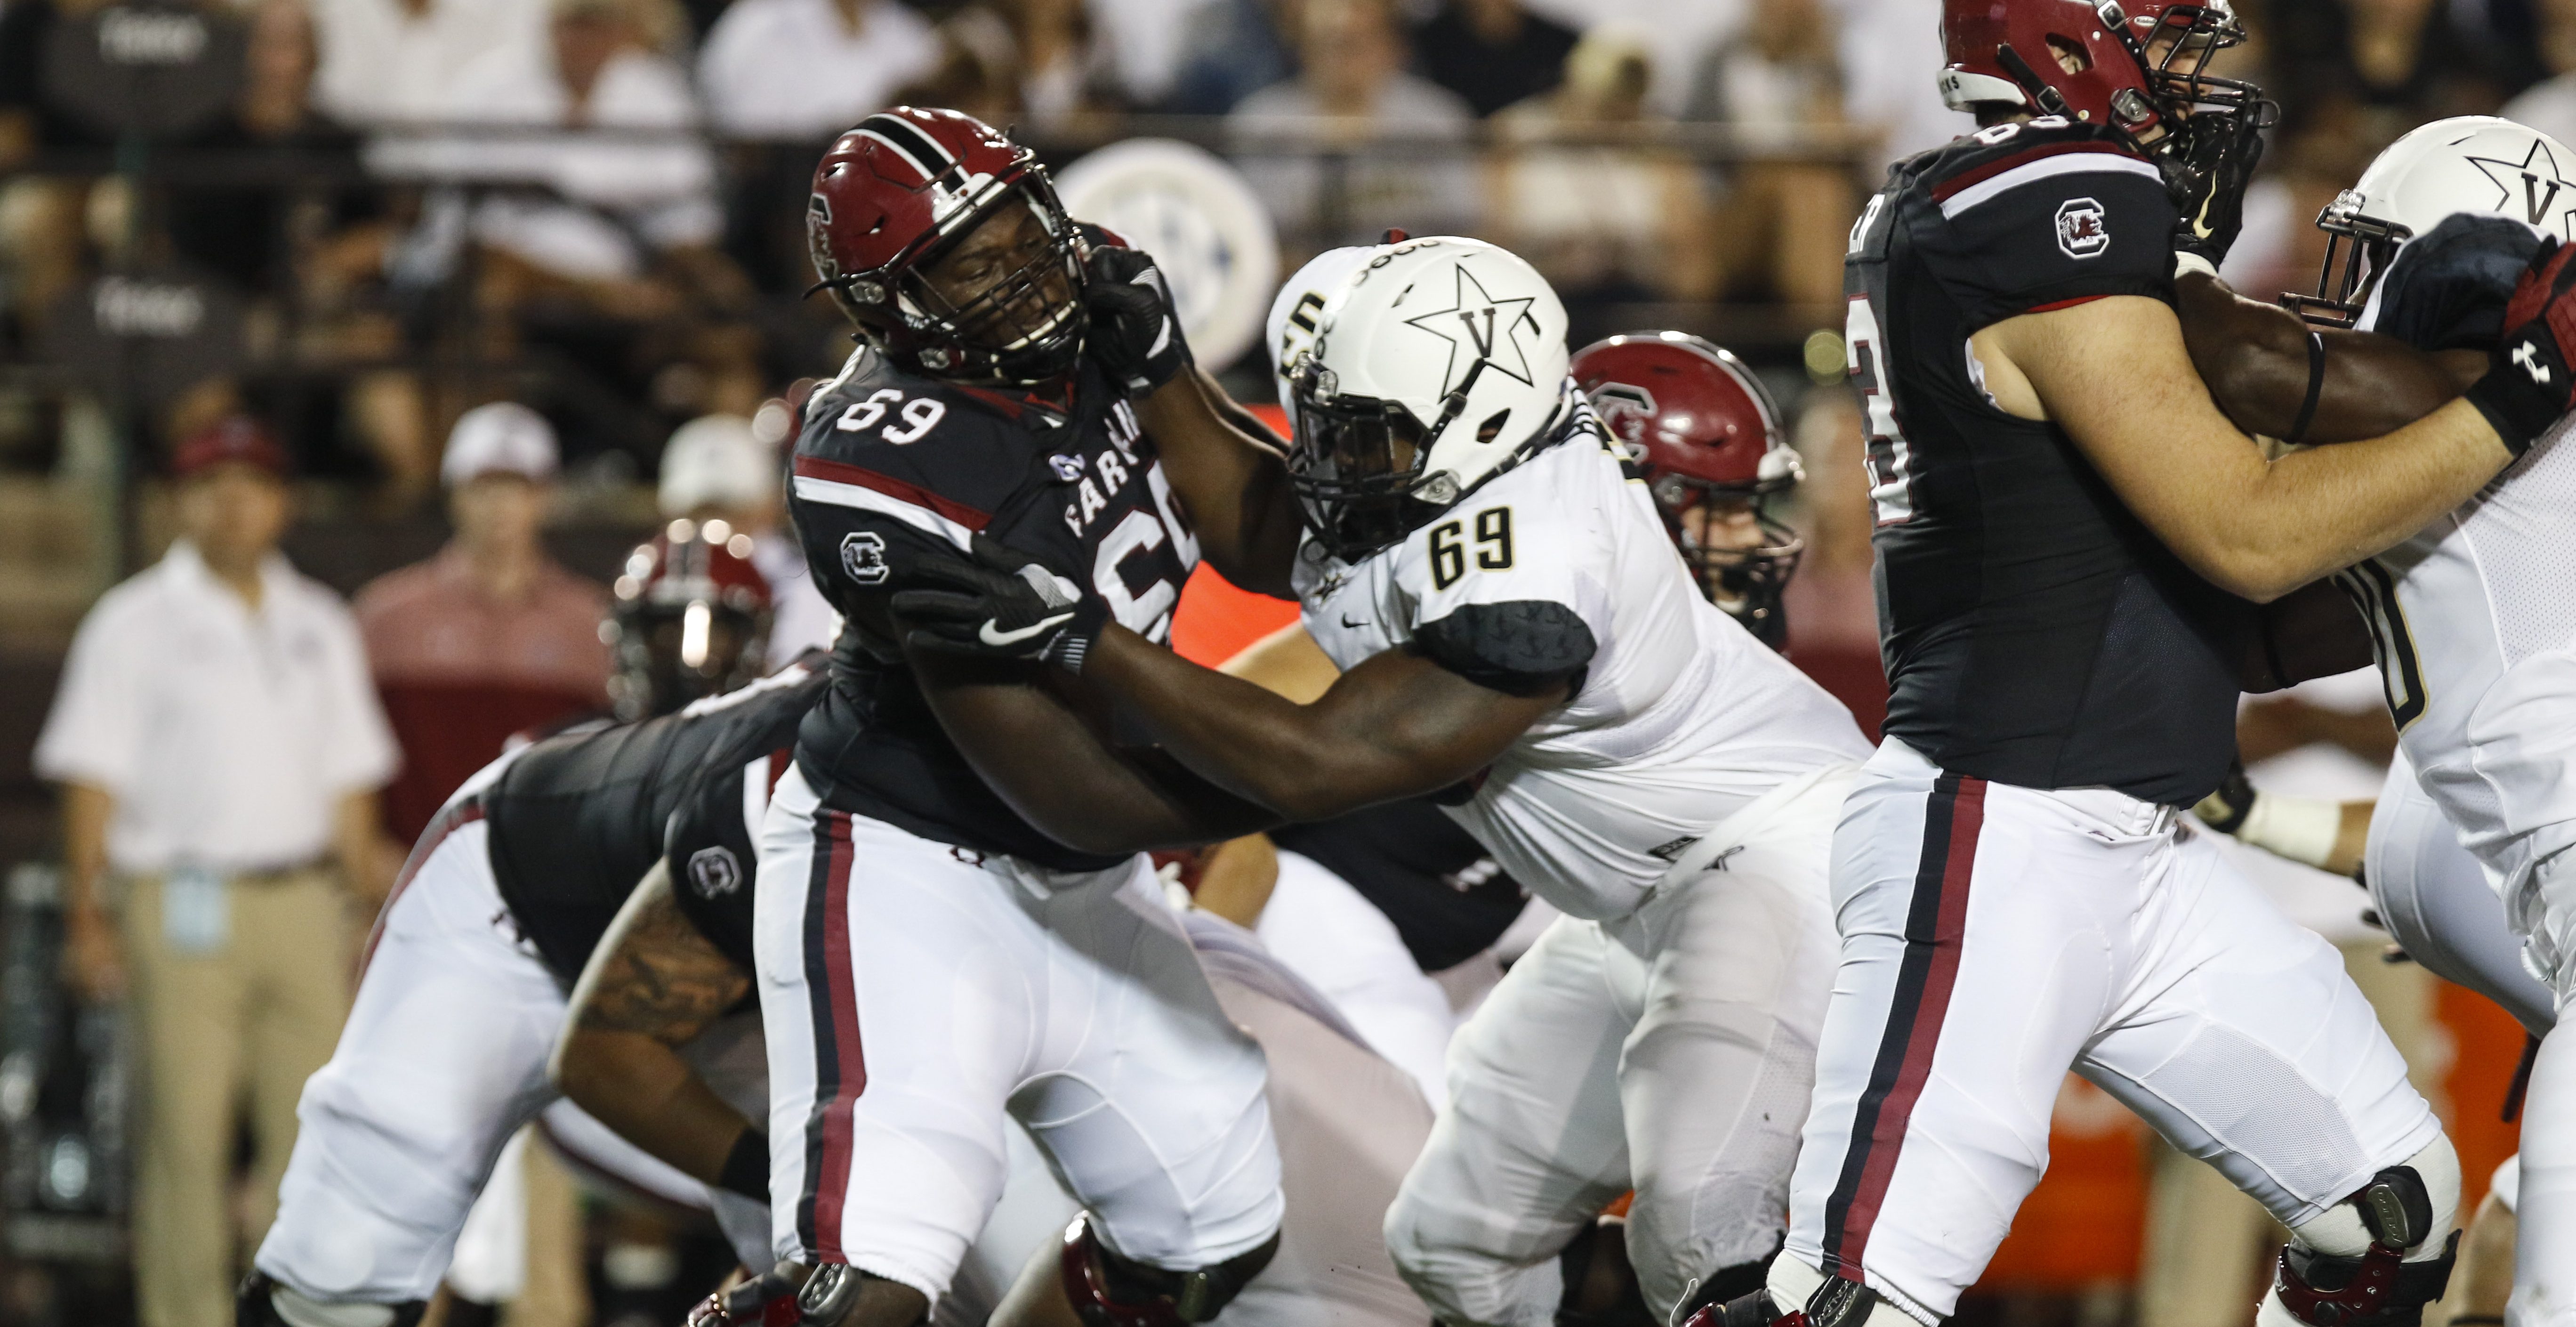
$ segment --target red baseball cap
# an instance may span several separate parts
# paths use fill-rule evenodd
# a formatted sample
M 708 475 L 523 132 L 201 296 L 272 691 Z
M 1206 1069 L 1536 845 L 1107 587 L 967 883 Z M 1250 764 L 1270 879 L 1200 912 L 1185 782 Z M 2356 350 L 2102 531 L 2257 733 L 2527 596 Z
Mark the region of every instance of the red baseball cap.
M 176 478 L 187 479 L 221 464 L 236 463 L 249 464 L 281 479 L 288 470 L 288 459 L 282 447 L 267 429 L 247 415 L 232 415 L 185 438 L 172 453 L 172 471 Z

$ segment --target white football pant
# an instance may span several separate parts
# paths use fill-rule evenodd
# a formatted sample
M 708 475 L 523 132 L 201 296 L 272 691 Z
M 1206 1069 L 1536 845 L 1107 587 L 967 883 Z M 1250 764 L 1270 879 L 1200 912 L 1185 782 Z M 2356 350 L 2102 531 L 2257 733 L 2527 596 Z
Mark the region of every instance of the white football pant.
M 1796 781 L 1746 807 L 1702 840 L 1704 868 L 1668 877 L 1633 914 L 1603 922 L 1559 918 L 1513 967 L 1451 1045 L 1448 1105 L 1386 1218 L 1386 1237 L 1399 1269 L 1444 1323 L 1550 1325 L 1563 1292 L 1557 1254 L 1621 1192 L 1634 1188 L 1625 1241 L 1649 1308 L 1663 1319 L 1713 1270 L 1763 1259 L 1778 1242 L 1836 955 L 1826 876 L 1833 828 L 1853 772 L 1848 766 Z
M 516 930 L 497 889 L 487 853 L 488 827 L 469 801 L 441 812 L 380 917 L 353 1006 L 331 1061 L 307 1082 L 298 1106 L 298 1136 L 280 1187 L 279 1213 L 254 1258 L 257 1268 L 309 1298 L 325 1302 L 398 1303 L 429 1298 L 448 1270 L 460 1230 L 507 1142 L 540 1111 L 591 1141 L 578 1159 L 678 1202 L 706 1208 L 707 1189 L 614 1136 L 555 1094 L 546 1070 L 566 1013 L 566 994 Z
M 2322 1217 L 2376 1174 L 2431 1149 L 2448 1159 L 2439 1126 L 2331 945 L 2287 920 L 2172 811 L 2105 789 L 2034 791 L 1945 773 L 1893 738 L 1865 765 L 1834 838 L 1833 886 L 1842 951 L 1792 1194 L 1786 1260 L 1864 1282 L 1920 1321 L 1937 1323 L 1981 1273 L 2046 1164 L 2051 1110 L 2069 1067 L 2116 1097 L 2184 1152 L 2209 1162 L 2293 1229 Z M 2437 1255 L 2449 1231 L 2445 1215 L 2424 1253 Z
M 1281 1223 L 1280 1164 L 1266 1109 L 1262 1050 L 1227 1019 L 1143 856 L 1096 873 L 1058 873 L 924 839 L 884 823 L 823 809 L 800 771 L 778 784 L 763 828 L 754 951 L 770 1061 L 773 1231 L 778 1257 L 847 1264 L 939 1298 L 1004 1188 L 1006 1115 L 1025 1126 L 1119 1254 L 1174 1271 L 1212 1266 L 1264 1244 Z

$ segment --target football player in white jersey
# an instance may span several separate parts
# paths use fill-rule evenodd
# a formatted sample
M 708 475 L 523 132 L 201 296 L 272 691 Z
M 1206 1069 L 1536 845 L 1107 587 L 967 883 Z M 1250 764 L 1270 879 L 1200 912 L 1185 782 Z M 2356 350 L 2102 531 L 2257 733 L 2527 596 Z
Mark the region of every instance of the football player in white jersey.
M 1846 785 L 1867 748 L 1846 711 L 1701 594 L 1655 507 L 1569 376 L 1565 312 L 1545 280 L 1517 256 L 1473 240 L 1434 236 L 1378 247 L 1316 309 L 1314 340 L 1292 371 L 1295 438 L 1287 462 L 1308 535 L 1285 571 L 1310 632 L 1343 674 L 1315 704 L 1297 705 L 1108 626 L 1090 589 L 983 540 L 975 564 L 931 566 L 895 601 L 916 646 L 994 657 L 1077 659 L 1078 693 L 1112 701 L 1191 772 L 1278 820 L 1309 820 L 1446 788 L 1451 814 L 1530 890 L 1569 914 L 1516 966 L 1451 1052 L 1451 1105 L 1386 1221 L 1389 1246 L 1408 1279 L 1450 1324 L 1550 1324 L 1563 1296 L 1555 1255 L 1621 1190 L 1635 1188 L 1626 1244 L 1657 1319 L 1752 1287 L 1777 1243 L 1836 947 L 1825 887 L 1830 839 Z M 1027 704 L 1024 735 L 965 743 L 969 761 L 1029 819 L 1050 833 L 1097 837 L 1115 783 L 1169 816 L 1177 799 L 1150 788 L 1150 767 L 1065 752 L 1042 729 L 1065 727 Z
M 2562 421 L 2476 496 L 2397 546 L 2338 575 L 2368 621 L 2402 751 L 2421 793 L 2442 816 L 2406 815 L 2408 796 L 2383 795 L 2369 850 L 2384 916 L 2425 933 L 2407 940 L 2513 1009 L 2531 1002 L 2511 981 L 2481 975 L 2475 957 L 2492 915 L 2441 901 L 2457 855 L 2427 836 L 2455 836 L 2499 895 L 2528 967 L 2562 1009 L 2576 979 L 2576 733 L 2576 617 L 2565 589 L 2576 574 L 2576 458 Z M 2576 154 L 2544 134 L 2501 119 L 2461 116 L 2418 128 L 2385 151 L 2318 219 L 2344 253 L 2330 253 L 2317 295 L 2294 299 L 2314 321 L 2384 334 L 2426 353 L 2404 371 L 2354 375 L 2355 364 L 2390 365 L 2384 346 L 2301 328 L 2199 276 L 2177 283 L 2193 354 L 2222 406 L 2247 426 L 2288 438 L 2327 443 L 2430 412 L 2479 375 L 2504 328 L 2518 322 L 2509 306 L 2521 273 L 2576 229 Z M 2517 1327 L 2576 1323 L 2576 1039 L 2553 1033 L 2542 1042 L 2526 1104 L 2516 1291 L 2506 1319 Z M 2576 276 L 2565 252 L 2550 270 L 2561 289 Z

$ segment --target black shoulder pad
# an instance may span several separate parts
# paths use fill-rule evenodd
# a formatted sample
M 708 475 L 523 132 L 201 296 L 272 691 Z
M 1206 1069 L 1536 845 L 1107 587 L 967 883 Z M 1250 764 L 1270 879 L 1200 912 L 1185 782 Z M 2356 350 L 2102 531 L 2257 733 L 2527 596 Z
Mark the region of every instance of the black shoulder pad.
M 2089 134 L 2055 130 L 2003 138 L 1980 151 L 1951 153 L 1915 184 L 1905 221 L 1918 251 L 1941 286 L 1957 301 L 1970 331 L 2022 313 L 2109 295 L 2138 295 L 2169 300 L 2175 209 L 2157 168 L 2134 153 Z
M 1416 629 L 1412 646 L 1420 653 L 1472 683 L 1517 697 L 1537 696 L 1564 686 L 1569 693 L 1580 690 L 1581 675 L 1598 648 L 1592 630 L 1570 607 L 1552 600 L 1467 604 Z
M 2372 330 L 2402 340 L 2422 351 L 2489 348 L 2502 333 L 2502 314 L 2522 273 L 2541 244 L 2541 237 L 2525 224 L 2503 217 L 2458 213 L 2401 247 L 2383 279 L 2379 312 Z

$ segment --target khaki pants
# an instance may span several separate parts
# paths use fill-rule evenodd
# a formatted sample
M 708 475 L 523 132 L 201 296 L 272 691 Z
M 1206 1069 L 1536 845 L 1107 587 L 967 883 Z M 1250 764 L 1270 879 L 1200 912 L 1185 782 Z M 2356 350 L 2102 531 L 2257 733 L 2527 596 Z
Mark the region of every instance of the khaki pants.
M 229 1327 L 240 1260 L 275 1214 L 278 1184 L 294 1141 L 297 1103 L 305 1080 L 328 1060 L 348 1008 L 352 951 L 347 897 L 328 871 L 308 870 L 226 883 L 230 917 L 225 940 L 202 953 L 180 953 L 165 936 L 162 878 L 138 877 L 127 880 L 120 915 L 132 985 L 131 1014 L 141 1079 L 134 1202 L 135 1275 L 142 1327 Z M 247 1216 L 249 1242 L 236 1246 L 232 1192 L 236 1111 L 246 1093 L 256 1145 Z

